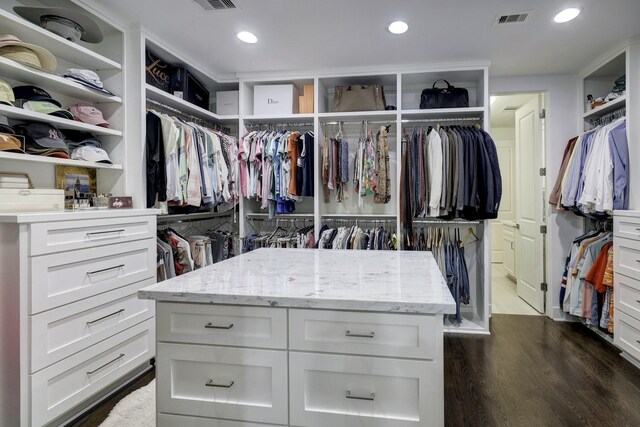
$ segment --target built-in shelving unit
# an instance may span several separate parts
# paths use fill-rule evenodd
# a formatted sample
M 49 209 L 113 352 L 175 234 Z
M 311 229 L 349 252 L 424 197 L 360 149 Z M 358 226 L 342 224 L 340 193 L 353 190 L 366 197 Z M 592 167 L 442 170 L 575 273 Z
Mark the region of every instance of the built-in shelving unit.
M 0 161 L 14 161 L 23 162 L 42 165 L 42 164 L 51 165 L 59 165 L 83 167 L 89 168 L 120 171 L 123 169 L 122 165 L 116 164 L 100 163 L 78 160 L 59 158 L 55 157 L 41 156 L 26 154 L 0 151 Z
M 626 48 L 617 52 L 588 69 L 582 76 L 582 102 L 585 106 L 584 114 L 582 116 L 585 130 L 593 127 L 594 122 L 608 114 L 626 108 L 627 104 L 627 100 L 628 86 L 633 84 L 628 71 L 628 50 L 630 49 Z M 594 99 L 606 97 L 612 90 L 616 80 L 623 75 L 627 75 L 627 91 L 618 98 L 592 109 L 586 105 L 588 95 L 592 95 Z
M 257 116 L 253 115 L 243 117 L 244 122 L 247 124 L 257 123 L 262 124 L 267 124 L 288 123 L 297 124 L 313 122 L 315 116 L 312 114 L 293 114 L 289 115 L 277 115 L 279 116 L 271 115 L 261 115 Z
M 582 117 L 586 120 L 590 120 L 598 118 L 604 115 L 619 109 L 625 108 L 626 104 L 627 95 L 623 95 L 618 98 L 603 105 L 597 107 L 591 110 L 584 113 Z

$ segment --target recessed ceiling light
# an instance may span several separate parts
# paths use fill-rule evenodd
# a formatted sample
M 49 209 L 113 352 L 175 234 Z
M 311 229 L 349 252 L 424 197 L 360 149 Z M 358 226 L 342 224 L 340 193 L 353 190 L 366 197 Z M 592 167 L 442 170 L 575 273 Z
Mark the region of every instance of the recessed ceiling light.
M 244 42 L 249 44 L 253 44 L 257 43 L 258 39 L 257 38 L 253 33 L 245 31 L 242 31 L 237 34 L 238 39 L 239 39 Z
M 563 23 L 568 22 L 576 18 L 580 13 L 580 9 L 576 8 L 567 8 L 558 13 L 554 18 L 555 23 Z
M 492 104 L 496 101 L 497 97 L 495 96 L 490 96 L 490 105 L 494 105 Z
M 402 21 L 394 21 L 388 25 L 388 31 L 393 34 L 401 34 L 405 33 L 408 29 L 408 24 Z

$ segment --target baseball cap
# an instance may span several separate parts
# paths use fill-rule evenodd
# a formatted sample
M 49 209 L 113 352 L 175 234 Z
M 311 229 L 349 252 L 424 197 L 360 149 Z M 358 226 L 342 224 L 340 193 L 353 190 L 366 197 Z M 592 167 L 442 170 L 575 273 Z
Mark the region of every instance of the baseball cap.
M 15 136 L 3 133 L 0 133 L 0 151 L 4 151 L 24 153 L 21 143 Z
M 68 119 L 72 121 L 74 117 L 72 113 L 66 110 L 62 109 L 56 105 L 48 101 L 28 101 L 23 104 L 23 109 L 40 113 Z
M 13 35 L 4 34 L 0 36 L 0 56 L 2 56 L 28 66 L 52 73 L 55 72 L 57 65 L 56 59 L 51 52 L 39 46 L 23 42 Z
M 35 86 L 27 85 L 22 86 L 17 86 L 13 88 L 13 92 L 15 99 L 19 100 L 32 101 L 47 101 L 54 104 L 59 107 L 62 107 L 61 103 L 53 99 L 49 93 L 43 89 Z
M 97 147 L 85 145 L 75 149 L 72 153 L 71 158 L 75 160 L 83 160 L 93 162 L 106 163 L 113 164 L 105 150 Z
M 15 135 L 16 133 L 15 129 L 8 125 L 0 123 L 0 133 L 4 133 L 8 134 Z
M 13 102 L 15 102 L 15 99 L 13 91 L 11 87 L 8 83 L 3 80 L 0 80 L 0 104 L 3 104 L 13 106 Z
M 110 127 L 109 123 L 104 119 L 102 112 L 93 106 L 76 104 L 69 107 L 69 111 L 72 113 L 74 119 L 78 121 L 93 125 L 104 127 Z
M 64 136 L 59 130 L 50 124 L 35 122 L 16 126 L 16 131 L 26 137 L 26 151 L 31 154 L 69 158 L 68 150 Z
M 99 91 L 108 95 L 114 96 L 114 94 L 105 88 L 99 76 L 94 71 L 86 69 L 82 69 L 70 68 L 65 73 L 63 77 L 74 81 L 95 90 Z

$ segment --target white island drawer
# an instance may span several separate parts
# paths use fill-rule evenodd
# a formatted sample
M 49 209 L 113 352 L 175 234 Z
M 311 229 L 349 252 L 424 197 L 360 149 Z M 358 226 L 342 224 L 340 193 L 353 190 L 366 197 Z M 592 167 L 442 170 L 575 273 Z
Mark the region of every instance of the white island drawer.
M 442 337 L 442 322 L 434 315 L 412 315 L 377 313 L 365 313 L 313 310 L 290 309 L 290 346 L 293 350 L 401 357 L 427 359 L 434 359 L 442 347 L 442 338 L 438 341 L 437 337 Z
M 155 267 L 156 261 L 155 239 L 137 241 L 78 251 L 47 255 L 30 259 L 32 288 L 31 299 L 31 314 L 37 313 L 152 277 L 156 275 Z
M 160 411 L 176 414 L 278 424 L 288 424 L 287 364 L 287 353 L 283 351 L 247 349 L 179 344 L 158 343 L 157 375 L 157 404 Z
M 616 309 L 614 317 L 614 343 L 620 348 L 628 353 L 636 359 L 640 361 L 640 320 L 638 320 L 617 309 Z
M 156 427 L 279 427 L 278 425 L 272 424 L 260 424 L 249 422 L 236 421 L 216 419 L 208 418 L 192 417 L 180 415 L 158 413 Z
M 614 219 L 614 235 L 617 237 L 626 238 L 636 240 L 640 240 L 640 217 L 615 216 Z
M 443 392 L 442 367 L 434 362 L 349 356 L 325 355 L 291 352 L 290 357 L 290 371 L 291 425 L 311 427 L 351 427 L 356 426 L 379 427 L 404 427 L 443 426 Z
M 614 295 L 615 299 L 615 308 L 623 311 L 627 314 L 635 318 L 640 320 L 640 281 L 619 274 L 614 275 L 615 285 L 614 289 L 615 289 Z
M 629 277 L 636 278 L 640 277 L 640 241 L 633 240 L 622 238 L 614 238 L 614 269 L 617 274 L 622 274 Z
M 155 339 L 152 320 L 148 320 L 113 337 L 107 339 L 81 352 L 76 354 L 30 376 L 32 414 L 32 426 L 41 426 L 63 414 L 154 356 Z
M 287 316 L 286 309 L 274 308 L 226 306 L 208 304 L 168 303 L 161 302 L 157 304 L 158 336 L 159 341 L 164 341 L 190 343 L 283 349 L 287 349 Z
M 152 301 L 138 299 L 137 290 L 142 287 L 151 285 L 156 282 L 152 278 L 130 285 L 84 300 L 50 310 L 31 317 L 31 374 L 60 360 L 99 342 L 153 316 L 154 306 Z
M 30 225 L 30 252 L 31 256 L 82 249 L 155 237 L 156 233 L 155 226 L 155 216 L 141 216 L 139 217 L 112 218 L 54 222 L 46 223 L 35 223 Z

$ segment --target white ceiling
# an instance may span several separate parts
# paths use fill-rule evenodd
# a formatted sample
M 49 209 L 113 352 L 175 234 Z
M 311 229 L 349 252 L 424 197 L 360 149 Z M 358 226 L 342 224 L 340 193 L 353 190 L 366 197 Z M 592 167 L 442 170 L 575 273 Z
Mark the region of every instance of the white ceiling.
M 500 127 L 515 127 L 515 110 L 511 110 L 513 107 L 520 108 L 533 98 L 537 94 L 516 94 L 514 95 L 500 95 L 496 96 L 494 101 L 490 104 L 490 122 L 491 128 Z M 505 108 L 510 108 L 506 112 Z
M 242 8 L 237 10 L 206 12 L 192 0 L 87 0 L 110 12 L 120 14 L 128 22 L 139 22 L 155 35 L 169 42 L 187 57 L 197 58 L 217 76 L 230 76 L 238 72 L 273 71 L 290 71 L 417 64 L 479 60 L 492 60 L 491 75 L 499 76 L 576 73 L 599 55 L 623 41 L 640 34 L 640 0 L 306 0 L 235 0 Z M 523 11 L 534 11 L 525 24 L 495 27 L 494 22 L 498 14 L 517 13 Z M 559 10 L 570 6 L 580 7 L 584 11 L 576 20 L 565 24 L 554 24 L 552 18 Z M 395 36 L 386 31 L 386 24 L 398 19 L 407 21 L 410 27 L 405 35 Z M 252 31 L 260 40 L 256 45 L 248 45 L 237 40 L 236 33 L 242 30 Z

